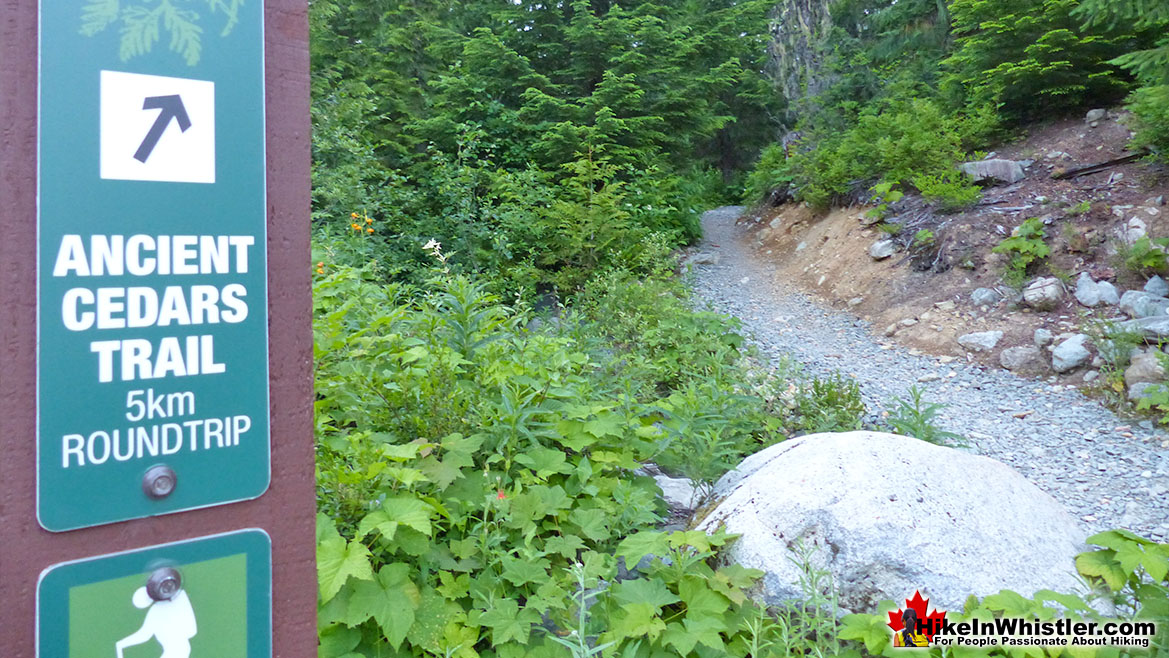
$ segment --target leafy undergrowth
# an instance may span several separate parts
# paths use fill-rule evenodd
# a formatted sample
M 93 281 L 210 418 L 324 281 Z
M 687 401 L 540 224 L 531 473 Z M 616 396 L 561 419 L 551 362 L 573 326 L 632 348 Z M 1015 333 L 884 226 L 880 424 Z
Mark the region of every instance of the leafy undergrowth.
M 814 422 L 817 429 L 849 429 L 858 424 L 862 406 L 832 416 L 823 408 L 850 394 L 842 379 L 822 384 L 747 368 L 734 324 L 719 315 L 692 312 L 677 280 L 611 274 L 585 289 L 571 310 L 535 329 L 529 310 L 507 307 L 473 280 L 437 270 L 431 286 L 419 290 L 385 283 L 376 265 L 359 268 L 321 264 L 315 289 L 321 656 L 469 655 L 566 655 L 572 628 L 626 656 L 748 654 L 768 633 L 745 593 L 759 574 L 734 566 L 717 566 L 711 558 L 728 537 L 694 532 L 652 533 L 664 511 L 656 484 L 635 470 L 650 459 L 709 484 L 746 455 Z M 580 631 L 580 581 L 614 583 L 619 572 L 628 578 L 591 598 L 586 630 Z M 656 556 L 632 574 L 619 565 L 634 565 L 647 554 Z
M 709 484 L 745 456 L 794 433 L 860 428 L 864 410 L 854 384 L 843 378 L 807 381 L 793 366 L 769 373 L 750 365 L 731 320 L 691 309 L 677 280 L 614 273 L 597 279 L 558 318 L 536 323 L 524 307 L 509 308 L 471 279 L 436 270 L 428 288 L 386 285 L 376 267 L 319 266 L 315 292 L 316 337 L 319 617 L 322 658 L 410 656 L 623 656 L 821 656 L 887 652 L 888 632 L 866 615 L 836 620 L 825 575 L 806 569 L 806 605 L 768 609 L 752 600 L 761 573 L 721 561 L 716 553 L 734 538 L 721 533 L 656 531 L 664 511 L 655 482 L 636 470 L 650 460 Z M 1163 581 L 1169 549 L 1119 533 L 1093 539 L 1108 548 L 1081 559 L 1080 571 L 1103 580 L 1129 602 L 1128 614 L 1147 615 L 1167 607 Z M 969 614 L 1048 611 L 1005 594 L 978 603 Z M 932 406 L 917 400 L 917 424 L 929 431 Z M 1076 598 L 1051 598 L 1075 615 L 1089 612 Z

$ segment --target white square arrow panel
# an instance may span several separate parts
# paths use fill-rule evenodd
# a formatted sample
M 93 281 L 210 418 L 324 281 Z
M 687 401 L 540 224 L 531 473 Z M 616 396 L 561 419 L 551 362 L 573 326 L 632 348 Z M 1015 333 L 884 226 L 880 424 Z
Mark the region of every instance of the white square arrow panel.
M 214 183 L 216 175 L 215 156 L 215 115 L 214 82 L 208 81 L 139 74 L 102 70 L 101 74 L 100 127 L 100 174 L 103 179 L 202 183 Z

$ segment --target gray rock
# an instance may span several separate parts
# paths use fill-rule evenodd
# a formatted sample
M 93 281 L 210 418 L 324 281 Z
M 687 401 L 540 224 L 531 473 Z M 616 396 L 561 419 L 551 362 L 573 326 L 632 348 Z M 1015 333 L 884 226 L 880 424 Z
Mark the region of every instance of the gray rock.
M 1091 356 L 1087 346 L 1089 338 L 1086 334 L 1074 334 L 1056 346 L 1052 354 L 1053 360 L 1052 365 L 1054 370 L 1059 373 L 1068 372 L 1088 362 Z
M 1096 284 L 1097 290 L 1100 296 L 1100 303 L 1110 305 L 1115 305 L 1119 303 L 1120 295 L 1117 289 L 1112 283 L 1105 281 L 1101 281 Z
M 957 342 L 962 346 L 969 350 L 976 351 L 992 351 L 1003 336 L 1003 331 L 989 331 L 970 333 L 958 337 Z
M 662 497 L 672 515 L 686 515 L 693 511 L 702 501 L 703 495 L 695 482 L 687 478 L 675 478 L 658 472 L 652 476 L 662 492 Z
M 1149 382 L 1139 382 L 1128 388 L 1127 398 L 1133 402 L 1137 402 L 1141 399 L 1149 397 L 1153 394 L 1151 390 L 1159 385 Z
M 1107 118 L 1107 109 L 1092 109 L 1087 112 L 1085 118 L 1086 123 L 1098 122 Z
M 1169 284 L 1160 276 L 1154 275 L 1148 280 L 1143 289 L 1145 292 L 1160 297 L 1165 297 L 1169 296 Z
M 990 159 L 980 161 L 966 162 L 959 165 L 959 169 L 968 176 L 972 178 L 974 182 L 999 182 L 1007 184 L 1013 184 L 1023 179 L 1025 175 L 1022 163 L 1005 159 Z
M 1074 295 L 1078 302 L 1087 307 L 1094 307 L 1101 303 L 1101 297 L 1098 285 L 1086 271 L 1078 277 Z
M 1041 365 L 1041 352 L 1038 347 L 1030 345 L 1005 348 L 1000 355 L 1000 363 L 1003 368 L 1012 371 L 1018 371 L 1032 369 Z
M 1045 347 L 1053 342 L 1054 336 L 1050 330 L 1043 328 L 1037 328 L 1034 333 L 1033 337 L 1033 341 L 1036 346 L 1040 348 Z
M 1147 224 L 1141 219 L 1137 217 L 1133 217 L 1117 228 L 1117 235 L 1125 244 L 1132 245 L 1143 237 L 1147 237 Z
M 1143 291 L 1126 291 L 1120 299 L 1119 308 L 1126 314 L 1133 318 L 1144 318 L 1165 315 L 1169 307 L 1169 300 Z
M 896 251 L 896 244 L 891 240 L 886 239 L 874 243 L 869 249 L 869 255 L 875 260 L 881 260 L 891 257 Z
M 978 288 L 971 292 L 971 299 L 973 304 L 977 306 L 995 306 L 1003 297 L 995 290 L 988 288 Z
M 840 605 L 849 611 L 872 610 L 882 599 L 900 599 L 918 588 L 929 592 L 932 603 L 943 609 L 959 609 L 968 595 L 985 596 L 1007 588 L 1029 597 L 1039 589 L 1078 590 L 1073 564 L 1083 532 L 1061 504 L 1001 462 L 905 437 L 874 432 L 811 435 L 780 443 L 752 456 L 718 482 L 715 494 L 721 501 L 697 528 L 708 532 L 722 526 L 741 537 L 732 544 L 727 558 L 744 566 L 763 570 L 763 600 L 771 604 L 802 599 L 801 572 L 791 558 L 791 548 L 798 542 L 813 550 L 813 567 L 827 570 L 839 588 Z M 994 505 L 986 501 L 1010 501 L 1011 505 Z
M 1160 350 L 1150 349 L 1133 357 L 1129 366 L 1125 371 L 1124 378 L 1126 385 L 1131 387 L 1138 383 L 1154 383 L 1166 381 L 1165 370 L 1158 356 Z
M 1037 310 L 1052 310 L 1062 301 L 1064 293 L 1062 283 L 1053 277 L 1040 277 L 1031 282 L 1023 291 L 1023 301 L 1029 306 Z
M 1118 323 L 1118 328 L 1123 331 L 1130 331 L 1143 334 L 1145 338 L 1152 339 L 1169 338 L 1169 315 L 1163 316 L 1153 316 L 1140 318 Z
M 692 265 L 718 265 L 721 261 L 721 255 L 716 252 L 699 252 L 689 257 L 685 262 Z

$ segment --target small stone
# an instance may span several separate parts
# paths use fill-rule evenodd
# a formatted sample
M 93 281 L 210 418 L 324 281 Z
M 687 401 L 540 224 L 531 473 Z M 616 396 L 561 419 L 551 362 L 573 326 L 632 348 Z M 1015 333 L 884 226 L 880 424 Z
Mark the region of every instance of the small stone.
M 1059 280 L 1053 277 L 1039 277 L 1026 287 L 1023 293 L 1023 300 L 1029 306 L 1037 310 L 1052 310 L 1063 300 L 1063 288 Z
M 1143 220 L 1138 217 L 1132 217 L 1125 223 L 1117 228 L 1117 236 L 1124 242 L 1130 246 L 1142 238 L 1147 236 L 1147 225 Z
M 847 304 L 851 308 L 858 306 L 864 302 L 864 297 L 855 297 L 850 299 Z
M 716 252 L 700 252 L 695 254 L 685 261 L 686 262 L 692 265 L 718 265 L 721 261 L 721 255 Z
M 1140 382 L 1160 382 L 1165 380 L 1165 370 L 1157 355 L 1160 351 L 1154 350 L 1142 352 L 1133 358 L 1129 366 L 1125 371 L 1124 378 L 1126 385 L 1130 387 Z
M 1130 401 L 1136 402 L 1143 398 L 1149 397 L 1152 393 L 1148 390 L 1158 385 L 1148 382 L 1135 383 L 1132 387 L 1129 387 L 1127 396 Z
M 1164 316 L 1169 308 L 1169 300 L 1143 291 L 1126 291 L 1120 299 L 1119 308 L 1126 314 L 1135 319 Z
M 1093 109 L 1088 111 L 1085 116 L 1085 121 L 1089 123 L 1094 122 L 1098 122 L 1107 118 L 1107 109 Z
M 919 323 L 917 319 L 911 318 L 905 318 L 897 323 L 903 327 L 911 327 Z
M 1002 296 L 995 290 L 987 288 L 978 288 L 971 292 L 971 300 L 975 306 L 992 306 L 998 303 Z
M 1142 478 L 1146 478 L 1147 479 L 1152 477 L 1152 471 L 1148 470 L 1144 470 L 1140 475 Z
M 1162 277 L 1155 275 L 1148 280 L 1143 289 L 1146 292 L 1153 295 L 1161 297 L 1165 297 L 1169 296 L 1169 284 Z
M 1003 331 L 985 331 L 966 334 L 958 337 L 957 341 L 961 346 L 973 351 L 992 351 L 1003 336 Z
M 945 312 L 953 311 L 956 306 L 955 302 L 947 300 L 947 301 L 936 302 L 934 305 L 938 310 Z
M 1097 305 L 1101 302 L 1101 297 L 1097 283 L 1091 277 L 1087 272 L 1082 272 L 1077 280 L 1074 296 L 1079 303 L 1089 308 Z
M 921 383 L 926 383 L 940 380 L 941 376 L 935 373 L 928 373 L 930 374 L 922 375 L 916 380 Z
M 1086 346 L 1089 338 L 1086 334 L 1075 334 L 1057 345 L 1053 352 L 1053 369 L 1058 373 L 1068 372 L 1084 364 L 1090 359 L 1091 355 Z
M 1100 297 L 1100 304 L 1117 305 L 1120 299 L 1120 294 L 1116 287 L 1111 283 L 1106 281 L 1102 281 L 1095 283 Z
M 822 275 L 819 279 L 817 283 L 817 286 L 822 286 L 826 280 L 826 275 Z
M 1043 328 L 1037 328 L 1034 333 L 1033 340 L 1035 345 L 1041 348 L 1050 345 L 1054 339 L 1054 335 L 1050 330 Z
M 1024 370 L 1030 368 L 1037 367 L 1041 361 L 1041 353 L 1038 347 L 1031 345 L 1006 348 L 1000 353 L 1000 363 L 1003 368 L 1012 371 Z
M 802 241 L 796 245 L 795 250 L 797 252 L 804 250 L 807 246 L 807 243 Z
M 869 256 L 875 260 L 882 260 L 888 258 L 894 254 L 896 250 L 896 244 L 891 240 L 886 239 L 874 243 L 869 249 Z
M 1098 379 L 1100 374 L 1098 370 L 1090 370 L 1084 374 L 1083 379 L 1083 383 L 1091 383 Z
M 891 337 L 897 332 L 898 328 L 898 324 L 890 324 L 884 331 L 884 335 L 887 337 Z

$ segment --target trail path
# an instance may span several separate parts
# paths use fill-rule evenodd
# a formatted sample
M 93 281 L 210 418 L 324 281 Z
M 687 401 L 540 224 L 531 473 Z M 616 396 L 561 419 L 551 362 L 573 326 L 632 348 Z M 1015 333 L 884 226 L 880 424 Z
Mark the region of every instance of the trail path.
M 874 334 L 868 324 L 847 313 L 828 308 L 779 279 L 770 265 L 756 257 L 734 224 L 743 208 L 725 207 L 707 212 L 702 219 L 705 233 L 704 250 L 721 254 L 720 265 L 695 265 L 693 289 L 717 311 L 740 318 L 747 335 L 769 359 L 776 360 L 786 354 L 802 364 L 806 372 L 819 376 L 838 371 L 856 379 L 870 414 L 879 414 L 897 397 L 906 397 L 910 385 L 922 387 L 926 401 L 947 403 L 939 422 L 944 428 L 967 437 L 972 451 L 1006 462 L 1066 506 L 1084 524 L 1086 533 L 1120 526 L 1161 541 L 1169 540 L 1169 445 L 1169 436 L 1148 422 L 1123 419 L 1072 388 L 1018 377 L 1004 370 L 988 369 L 959 360 L 944 364 L 938 357 L 911 355 L 908 350 Z M 1010 501 L 986 501 L 994 506 Z

